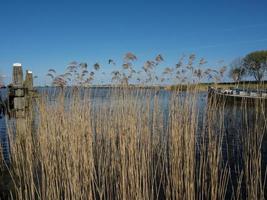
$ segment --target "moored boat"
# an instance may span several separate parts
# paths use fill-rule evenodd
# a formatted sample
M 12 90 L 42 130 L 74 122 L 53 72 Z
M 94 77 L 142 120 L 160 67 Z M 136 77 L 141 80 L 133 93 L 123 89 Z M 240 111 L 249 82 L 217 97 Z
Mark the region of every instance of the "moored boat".
M 254 104 L 258 102 L 262 102 L 267 103 L 267 91 L 265 90 L 252 90 L 235 88 L 225 89 L 210 87 L 208 89 L 208 93 L 209 99 L 215 100 L 219 102 L 228 103 L 235 103 L 233 104 L 244 102 L 251 104 L 250 103 Z

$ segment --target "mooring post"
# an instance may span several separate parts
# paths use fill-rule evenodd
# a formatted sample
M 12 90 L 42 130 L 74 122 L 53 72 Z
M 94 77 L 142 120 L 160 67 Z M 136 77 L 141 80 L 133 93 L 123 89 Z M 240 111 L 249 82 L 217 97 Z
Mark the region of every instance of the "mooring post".
M 24 87 L 25 87 L 30 91 L 34 90 L 33 89 L 33 78 L 32 71 L 26 70 L 26 75 L 24 83 Z
M 25 89 L 23 86 L 23 74 L 22 65 L 19 63 L 14 63 L 13 66 L 13 77 L 12 79 L 13 81 L 9 88 L 9 107 L 11 112 L 11 116 L 15 118 L 24 118 L 25 116 L 25 103 L 26 105 L 25 98 Z
M 10 115 L 10 117 L 15 119 L 16 121 L 16 133 L 21 132 L 26 130 L 28 124 L 28 125 L 32 124 L 32 113 L 33 99 L 36 95 L 36 93 L 34 89 L 33 88 L 33 77 L 32 72 L 27 70 L 26 72 L 25 81 L 23 78 L 23 72 L 22 65 L 19 63 L 14 63 L 13 66 L 13 71 L 12 84 L 9 85 L 8 102 L 8 107 Z
M 19 63 L 14 63 L 13 66 L 13 75 L 12 80 L 13 86 L 17 86 L 22 87 L 23 83 L 23 74 L 22 65 Z

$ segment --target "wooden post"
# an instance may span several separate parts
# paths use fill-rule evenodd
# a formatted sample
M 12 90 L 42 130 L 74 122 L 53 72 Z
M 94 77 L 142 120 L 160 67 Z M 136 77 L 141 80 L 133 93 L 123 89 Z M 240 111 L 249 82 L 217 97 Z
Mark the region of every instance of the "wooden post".
M 25 90 L 23 87 L 23 73 L 22 66 L 20 63 L 17 63 L 13 64 L 13 75 L 12 79 L 13 81 L 10 87 L 9 88 L 9 106 L 11 114 L 12 117 L 19 118 L 24 118 L 25 116 Z
M 33 90 L 33 78 L 32 71 L 26 70 L 26 75 L 24 83 L 24 87 L 26 87 L 29 91 L 32 90 Z
M 11 117 L 16 119 L 16 132 L 22 132 L 26 130 L 27 126 L 27 124 L 32 124 L 32 112 L 33 100 L 36 96 L 36 92 L 33 88 L 33 77 L 32 72 L 27 70 L 26 73 L 25 80 L 23 80 L 23 72 L 22 65 L 19 63 L 15 63 L 13 66 L 13 75 L 12 79 L 13 81 L 11 85 L 9 86 L 8 101 L 8 109 Z
M 13 66 L 13 85 L 16 86 L 22 86 L 23 82 L 23 74 L 22 65 L 19 63 L 14 63 Z

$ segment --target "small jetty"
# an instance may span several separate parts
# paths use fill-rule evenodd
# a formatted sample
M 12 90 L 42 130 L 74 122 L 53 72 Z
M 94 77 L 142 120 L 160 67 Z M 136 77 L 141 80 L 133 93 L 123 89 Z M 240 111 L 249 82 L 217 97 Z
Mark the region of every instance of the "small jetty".
M 210 87 L 208 89 L 208 97 L 211 99 L 218 101 L 222 101 L 225 103 L 236 103 L 245 102 L 254 104 L 257 102 L 266 102 L 267 104 L 267 90 L 265 89 L 253 90 L 255 89 L 248 89 L 234 88 L 226 89 Z

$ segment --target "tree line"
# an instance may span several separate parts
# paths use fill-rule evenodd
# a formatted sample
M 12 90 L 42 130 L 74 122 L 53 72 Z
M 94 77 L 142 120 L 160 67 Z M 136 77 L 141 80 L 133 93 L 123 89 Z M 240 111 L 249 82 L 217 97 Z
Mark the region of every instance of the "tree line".
M 242 80 L 246 77 L 252 77 L 255 81 L 259 82 L 263 81 L 267 72 L 267 53 L 266 49 L 261 51 L 255 51 L 248 54 L 244 57 L 242 58 L 237 58 L 231 62 L 230 67 L 230 77 L 233 81 L 238 82 Z

